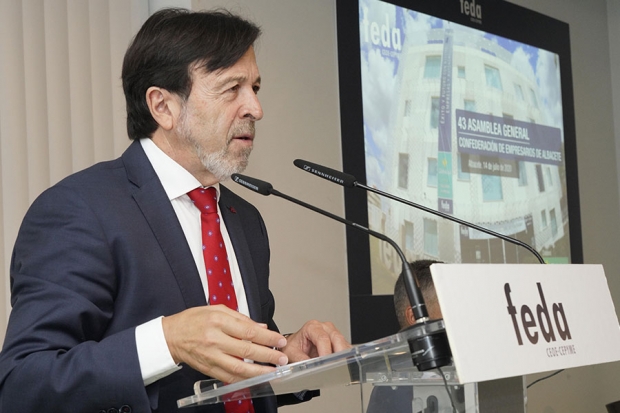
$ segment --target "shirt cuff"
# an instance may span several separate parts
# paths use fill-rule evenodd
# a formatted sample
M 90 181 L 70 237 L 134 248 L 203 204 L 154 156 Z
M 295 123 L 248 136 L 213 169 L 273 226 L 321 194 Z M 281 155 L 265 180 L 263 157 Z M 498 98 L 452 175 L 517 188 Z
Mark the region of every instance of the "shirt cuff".
M 136 327 L 135 332 L 136 343 L 141 372 L 145 387 L 162 378 L 167 376 L 182 368 L 175 364 L 167 345 L 163 331 L 162 316 L 140 325 Z

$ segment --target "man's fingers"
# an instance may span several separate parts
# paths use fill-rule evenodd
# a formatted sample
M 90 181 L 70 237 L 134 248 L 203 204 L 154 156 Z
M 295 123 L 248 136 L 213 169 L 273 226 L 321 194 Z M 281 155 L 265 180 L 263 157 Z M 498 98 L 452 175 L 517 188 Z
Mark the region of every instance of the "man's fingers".
M 333 332 L 337 332 L 337 330 L 331 322 L 324 323 L 316 321 L 312 321 L 306 324 L 307 327 L 306 334 L 309 339 L 315 347 L 316 354 L 309 354 L 312 356 L 322 356 L 331 354 L 335 351 L 332 345 L 331 334 Z
M 297 362 L 307 360 L 311 358 L 307 353 L 295 346 L 289 346 L 286 348 L 286 352 L 290 361 L 291 359 L 293 362 Z
M 214 377 L 225 383 L 234 383 L 240 381 L 263 374 L 271 373 L 276 368 L 258 364 L 245 362 L 235 357 L 224 355 L 219 358 L 219 363 L 216 365 L 207 365 L 199 366 L 201 371 L 211 377 Z
M 163 319 L 162 324 L 170 352 L 176 363 L 185 363 L 210 376 L 226 382 L 237 381 L 271 371 L 273 368 L 243 361 L 245 359 L 267 364 L 282 365 L 289 363 L 285 354 L 273 348 L 286 345 L 286 339 L 278 333 L 268 330 L 264 324 L 256 323 L 249 318 L 224 306 L 213 306 L 192 308 Z
M 330 333 L 330 336 L 334 352 L 337 352 L 345 350 L 350 349 L 352 346 L 340 332 L 340 331 L 337 330 Z
M 334 324 L 330 322 L 325 322 L 321 324 L 325 331 L 329 336 L 329 338 L 333 352 L 337 352 L 351 348 L 351 344 L 347 341 L 340 331 L 336 328 Z
M 249 320 L 235 319 L 222 325 L 222 331 L 232 337 L 242 340 L 248 341 L 268 347 L 273 347 L 280 348 L 286 346 L 286 339 L 280 334 L 263 327 L 261 325 Z
M 328 333 L 321 329 L 322 330 L 315 330 L 314 336 L 311 336 L 311 340 L 314 344 L 316 348 L 316 352 L 318 356 L 328 355 L 334 352 L 332 347 L 332 343 L 330 337 Z
M 266 363 L 276 365 L 284 365 L 288 364 L 288 357 L 283 353 L 273 348 L 243 340 L 231 340 L 224 351 L 228 354 L 243 359 L 252 360 L 256 362 Z
M 288 364 L 288 359 L 285 354 L 273 349 L 285 346 L 286 339 L 278 333 L 265 328 L 244 316 L 229 318 L 227 314 L 228 308 L 224 308 L 221 313 L 212 315 L 209 320 L 212 327 L 205 331 L 205 340 L 204 345 L 208 348 L 218 348 L 222 353 L 242 359 L 246 359 L 258 362 L 279 365 Z
M 327 355 L 350 348 L 351 346 L 337 328 L 330 322 L 321 322 L 314 320 L 308 322 L 297 332 L 288 338 L 289 343 L 284 350 L 290 360 L 294 362 L 314 357 Z

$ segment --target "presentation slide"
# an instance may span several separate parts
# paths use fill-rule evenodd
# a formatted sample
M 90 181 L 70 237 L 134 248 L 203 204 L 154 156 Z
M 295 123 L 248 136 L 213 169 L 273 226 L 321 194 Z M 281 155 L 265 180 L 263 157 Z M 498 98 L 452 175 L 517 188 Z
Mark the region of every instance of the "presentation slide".
M 548 51 L 377 0 L 359 0 L 360 45 L 366 177 L 368 185 L 522 241 L 532 246 L 550 263 L 569 263 L 570 255 L 559 56 Z M 432 259 L 455 263 L 537 263 L 533 254 L 525 249 L 411 207 L 370 194 L 368 198 L 369 227 L 396 240 L 409 260 Z M 373 294 L 390 294 L 401 267 L 400 259 L 388 244 L 370 239 Z

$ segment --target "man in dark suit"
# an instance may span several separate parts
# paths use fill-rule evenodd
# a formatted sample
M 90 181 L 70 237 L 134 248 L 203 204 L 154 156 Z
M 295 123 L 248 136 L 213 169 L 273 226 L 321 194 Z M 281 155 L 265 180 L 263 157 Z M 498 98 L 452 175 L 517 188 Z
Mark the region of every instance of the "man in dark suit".
M 261 82 L 252 47 L 260 32 L 254 24 L 224 11 L 191 13 L 182 9 L 160 10 L 148 19 L 129 47 L 123 65 L 123 86 L 126 95 L 128 135 L 134 141 L 118 160 L 101 163 L 71 176 L 44 192 L 31 206 L 20 228 L 11 263 L 12 311 L 0 360 L 0 412 L 176 412 L 176 400 L 190 395 L 195 381 L 210 377 L 229 383 L 272 371 L 275 366 L 345 349 L 349 345 L 331 323 L 307 322 L 299 331 L 285 338 L 279 333 L 273 320 L 274 300 L 269 288 L 269 244 L 264 224 L 257 209 L 219 184 L 246 166 L 254 141 L 254 124 L 264 116 L 256 94 Z M 216 293 L 207 278 L 211 275 L 201 228 L 201 213 L 187 193 L 214 188 L 227 264 L 225 268 L 236 302 L 235 306 L 208 305 Z M 249 410 L 275 413 L 277 400 L 269 397 L 255 400 Z M 235 409 L 218 405 L 197 407 L 188 411 L 231 412 Z M 289 397 L 288 402 L 305 398 L 301 394 Z

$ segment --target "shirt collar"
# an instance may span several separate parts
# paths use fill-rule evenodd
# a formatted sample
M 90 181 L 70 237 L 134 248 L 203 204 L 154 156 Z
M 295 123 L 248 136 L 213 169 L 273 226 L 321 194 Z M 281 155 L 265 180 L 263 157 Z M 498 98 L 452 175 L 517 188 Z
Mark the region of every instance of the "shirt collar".
M 141 138 L 140 143 L 161 182 L 170 201 L 186 194 L 192 190 L 202 186 L 200 182 L 188 171 L 162 151 L 150 138 Z M 219 182 L 211 186 L 216 188 L 218 199 L 220 191 Z

